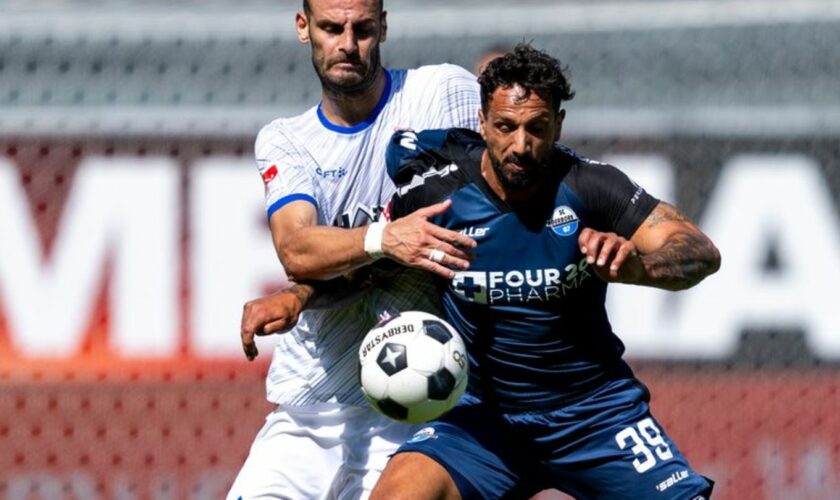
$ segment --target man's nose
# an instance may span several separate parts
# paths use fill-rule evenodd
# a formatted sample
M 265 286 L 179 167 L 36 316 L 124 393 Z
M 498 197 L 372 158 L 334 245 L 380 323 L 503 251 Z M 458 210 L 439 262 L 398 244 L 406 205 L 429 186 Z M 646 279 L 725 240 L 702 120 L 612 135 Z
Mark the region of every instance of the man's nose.
M 346 28 L 342 33 L 339 43 L 339 49 L 347 53 L 355 53 L 358 49 L 358 41 L 352 28 Z
M 515 153 L 520 154 L 530 153 L 531 143 L 529 135 L 522 129 L 519 129 L 515 132 L 513 144 L 513 148 Z

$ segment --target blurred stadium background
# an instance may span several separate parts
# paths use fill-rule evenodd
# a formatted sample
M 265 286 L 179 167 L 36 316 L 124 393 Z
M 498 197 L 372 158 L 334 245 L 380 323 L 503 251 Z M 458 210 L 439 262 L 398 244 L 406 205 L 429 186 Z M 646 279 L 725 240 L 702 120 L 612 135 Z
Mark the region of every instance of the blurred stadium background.
M 252 163 L 252 143 L 261 124 L 316 104 L 320 91 L 305 49 L 294 40 L 293 17 L 298 1 L 0 1 L 0 499 L 216 499 L 224 495 L 268 409 L 262 383 L 270 353 L 270 339 L 261 339 L 258 362 L 246 362 L 239 347 L 238 322 L 242 303 L 285 282 L 270 245 L 263 208 L 261 182 Z M 472 69 L 484 52 L 526 39 L 569 64 L 577 96 L 567 107 L 564 141 L 588 156 L 616 163 L 656 195 L 676 202 L 715 239 L 723 254 L 723 269 L 695 290 L 676 294 L 614 286 L 609 304 L 615 327 L 627 344 L 629 361 L 652 390 L 654 411 L 696 468 L 717 480 L 717 499 L 840 499 L 840 96 L 840 3 L 827 1 L 740 1 L 510 2 L 389 0 L 390 34 L 382 52 L 388 68 L 449 61 Z

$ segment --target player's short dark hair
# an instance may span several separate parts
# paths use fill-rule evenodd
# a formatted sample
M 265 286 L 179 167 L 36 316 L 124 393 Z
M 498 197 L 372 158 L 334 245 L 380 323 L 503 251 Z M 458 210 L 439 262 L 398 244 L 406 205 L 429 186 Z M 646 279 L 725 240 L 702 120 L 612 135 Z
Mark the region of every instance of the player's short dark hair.
M 499 88 L 509 88 L 519 84 L 526 92 L 526 97 L 531 92 L 535 92 L 543 98 L 550 101 L 555 110 L 559 111 L 562 102 L 570 100 L 574 97 L 575 93 L 572 89 L 567 76 L 568 69 L 556 59 L 543 52 L 533 48 L 527 43 L 520 43 L 510 52 L 491 61 L 478 78 L 481 90 L 481 100 L 482 110 L 486 113 L 493 93 Z
M 307 17 L 311 14 L 311 8 L 309 2 L 309 0 L 303 0 L 303 10 Z M 379 9 L 380 17 L 384 9 L 384 0 L 380 0 L 379 3 Z

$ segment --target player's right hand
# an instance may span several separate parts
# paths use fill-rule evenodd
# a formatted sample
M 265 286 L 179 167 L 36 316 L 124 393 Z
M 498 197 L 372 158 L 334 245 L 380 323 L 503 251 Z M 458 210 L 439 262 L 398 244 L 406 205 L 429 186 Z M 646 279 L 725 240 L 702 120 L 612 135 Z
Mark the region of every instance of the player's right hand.
M 578 241 L 582 253 L 586 258 L 588 264 L 595 272 L 598 277 L 607 282 L 638 283 L 644 273 L 644 268 L 639 254 L 633 242 L 611 232 L 601 232 L 588 228 L 584 228 L 579 237 Z
M 433 224 L 429 219 L 446 211 L 451 205 L 451 199 L 422 208 L 408 215 L 387 224 L 383 230 L 382 249 L 385 255 L 406 265 L 427 270 L 448 279 L 454 278 L 455 272 L 451 269 L 467 269 L 473 257 L 469 251 L 477 246 L 476 241 L 460 233 Z
M 298 295 L 288 291 L 281 291 L 267 296 L 249 301 L 244 305 L 241 322 L 241 340 L 244 353 L 249 361 L 253 361 L 259 354 L 253 336 L 264 336 L 287 331 L 297 323 L 299 315 L 304 305 Z

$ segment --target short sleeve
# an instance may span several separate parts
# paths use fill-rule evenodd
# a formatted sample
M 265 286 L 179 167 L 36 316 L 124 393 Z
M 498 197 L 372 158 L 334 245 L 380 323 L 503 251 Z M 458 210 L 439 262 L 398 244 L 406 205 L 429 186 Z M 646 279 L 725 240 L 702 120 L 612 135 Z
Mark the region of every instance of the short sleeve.
M 449 130 L 427 130 L 416 132 L 408 130 L 395 132 L 390 140 L 386 153 L 386 167 L 390 176 L 396 187 L 395 193 L 386 208 L 385 213 L 386 220 L 395 220 L 439 200 L 444 193 L 439 190 L 443 187 L 430 180 L 433 176 L 441 178 L 442 174 L 436 172 L 438 168 L 445 167 L 451 163 L 446 146 L 449 136 Z
M 586 208 L 588 224 L 598 230 L 614 232 L 625 238 L 630 238 L 656 206 L 659 201 L 617 168 L 611 165 L 584 160 L 576 167 L 579 169 L 574 188 L 582 199 Z
M 272 123 L 263 128 L 258 135 L 255 144 L 255 155 L 256 163 L 265 186 L 265 198 L 267 215 L 269 219 L 273 213 L 290 202 L 300 200 L 308 201 L 317 207 L 313 181 L 307 170 L 306 166 L 311 159 L 305 149 L 297 145 L 287 132 L 276 124 Z
M 418 198 L 417 193 L 412 193 L 408 197 L 397 192 L 392 196 L 391 200 L 387 203 L 383 213 L 384 220 L 388 222 L 396 220 L 414 212 L 418 209 L 428 205 L 425 203 L 418 203 L 418 201 L 423 201 Z
M 402 186 L 397 186 L 398 190 L 393 194 L 391 199 L 386 205 L 383 212 L 383 217 L 385 221 L 389 222 L 403 217 L 411 213 L 425 205 L 417 206 L 416 196 L 405 196 L 405 193 L 398 189 Z

